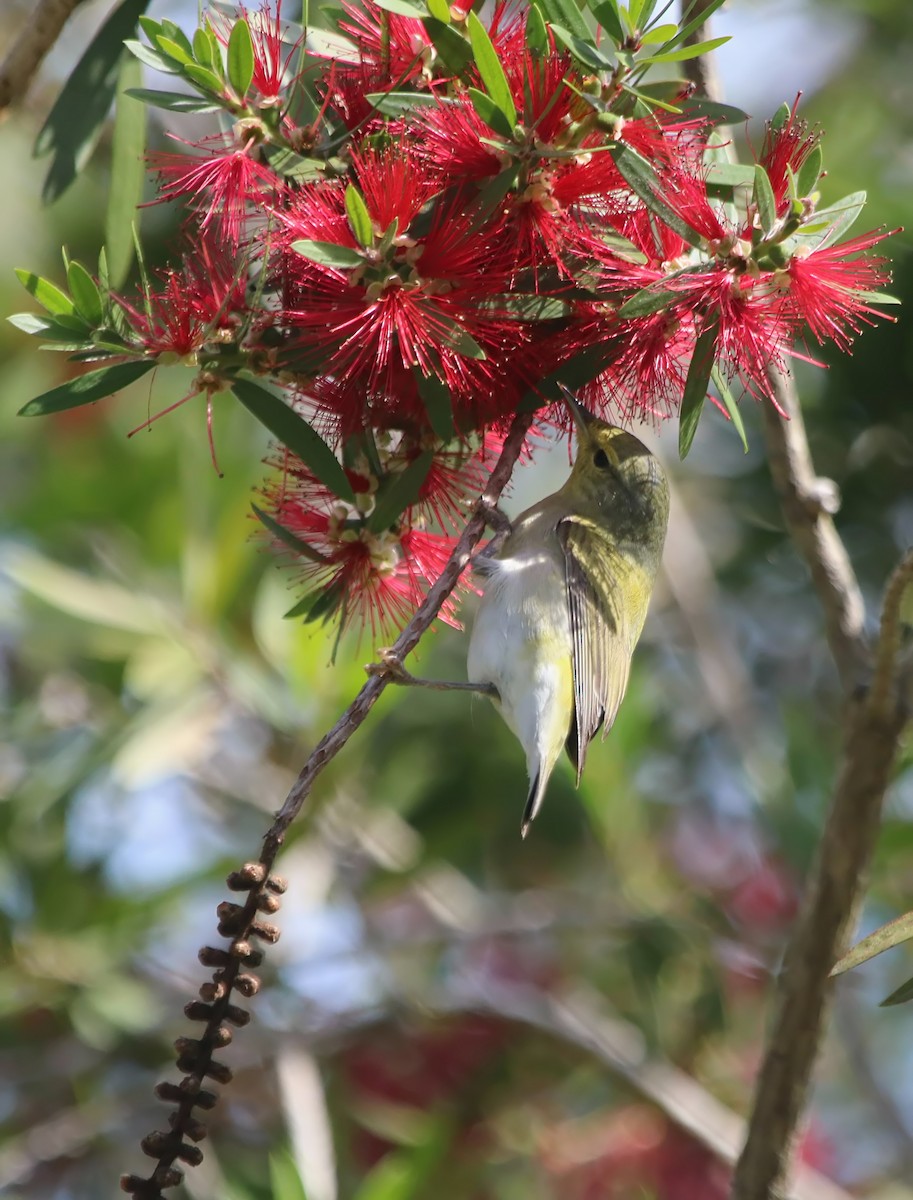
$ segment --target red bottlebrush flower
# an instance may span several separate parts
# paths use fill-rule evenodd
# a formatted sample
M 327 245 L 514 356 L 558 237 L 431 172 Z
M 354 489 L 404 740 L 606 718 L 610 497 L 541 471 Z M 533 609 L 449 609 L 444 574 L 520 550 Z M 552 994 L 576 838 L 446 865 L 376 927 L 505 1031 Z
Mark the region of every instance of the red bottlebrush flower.
M 233 336 L 241 317 L 246 311 L 245 288 L 246 270 L 203 236 L 192 254 L 185 255 L 181 268 L 172 268 L 163 273 L 163 285 L 144 292 L 140 308 L 119 297 L 118 302 L 125 313 L 132 332 L 148 355 L 172 355 L 178 358 L 195 360 L 196 352 L 208 341 Z
M 377 232 L 383 234 L 394 219 L 400 232 L 405 232 L 436 189 L 436 185 L 406 142 L 400 142 L 381 151 L 366 149 L 353 153 L 353 164 L 356 177 Z
M 300 51 L 302 36 L 290 39 L 290 26 L 283 24 L 281 16 L 282 0 L 276 0 L 275 11 L 270 3 L 265 3 L 253 14 L 244 4 L 238 5 L 238 15 L 248 23 L 253 49 L 253 68 L 252 85 L 259 94 L 260 106 L 281 106 L 283 93 L 289 92 L 298 77 L 295 63 Z M 213 30 L 223 46 L 227 46 L 234 21 L 216 10 L 209 17 Z
M 799 99 L 797 96 L 788 118 L 775 129 L 769 124 L 758 161 L 766 170 L 776 200 L 778 215 L 782 215 L 789 202 L 789 172 L 796 174 L 820 141 L 819 132 L 809 132 L 807 124 L 796 116 Z
M 253 146 L 252 141 L 242 148 L 212 152 L 208 157 L 163 153 L 150 156 L 150 163 L 160 176 L 162 186 L 159 201 L 186 197 L 203 216 L 199 226 L 205 233 L 211 229 L 234 249 L 244 240 L 245 228 L 251 204 L 263 204 L 272 199 L 281 187 L 280 181 L 269 168 L 259 163 L 250 153 Z
M 795 254 L 785 270 L 774 273 L 775 284 L 784 294 L 783 306 L 796 326 L 805 324 L 820 344 L 829 339 L 842 351 L 846 351 L 863 324 L 873 324 L 872 318 L 887 316 L 869 303 L 871 293 L 889 281 L 890 275 L 882 257 L 858 257 L 890 234 L 873 231 L 841 244 L 813 251 L 804 257 Z
M 419 517 L 412 509 L 401 515 L 393 527 L 379 531 L 372 530 L 365 518 L 374 508 L 373 492 L 357 488 L 355 507 L 337 498 L 288 452 L 281 463 L 280 481 L 266 488 L 267 509 L 277 522 L 311 547 L 316 557 L 300 559 L 300 578 L 319 603 L 320 612 L 328 618 L 337 615 L 342 629 L 354 625 L 363 632 L 369 627 L 374 640 L 406 624 L 447 561 L 455 540 L 447 535 L 427 533 L 415 524 Z M 445 623 L 455 624 L 455 601 L 450 597 L 438 615 Z
M 378 69 L 378 74 L 389 82 L 401 85 L 410 81 L 429 63 L 433 54 L 433 44 L 421 20 L 380 9 L 369 0 L 359 3 L 343 0 L 344 17 L 339 23 L 340 30 L 355 42 L 362 62 Z M 340 69 L 345 70 L 346 63 L 339 63 Z

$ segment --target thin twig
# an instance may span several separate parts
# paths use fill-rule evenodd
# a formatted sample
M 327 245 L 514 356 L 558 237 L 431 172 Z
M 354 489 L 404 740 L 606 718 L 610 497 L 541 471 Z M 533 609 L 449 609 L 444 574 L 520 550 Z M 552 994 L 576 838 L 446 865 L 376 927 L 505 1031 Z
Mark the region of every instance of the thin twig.
M 199 952 L 202 963 L 215 968 L 211 981 L 201 985 L 200 998 L 184 1007 L 188 1019 L 204 1023 L 201 1037 L 176 1039 L 177 1063 L 184 1076 L 180 1084 L 161 1083 L 156 1090 L 159 1097 L 176 1105 L 169 1119 L 169 1130 L 151 1132 L 140 1146 L 157 1164 L 148 1178 L 128 1174 L 121 1179 L 121 1188 L 142 1200 L 162 1200 L 163 1190 L 177 1185 L 183 1175 L 175 1162 L 198 1165 L 203 1155 L 196 1143 L 206 1135 L 205 1127 L 194 1115 L 194 1108 L 212 1108 L 218 1096 L 204 1087 L 207 1077 L 223 1084 L 230 1082 L 231 1070 L 213 1055 L 232 1041 L 234 1027 L 246 1025 L 250 1015 L 232 1001 L 235 994 L 250 998 L 259 990 L 260 980 L 253 972 L 262 961 L 262 952 L 251 943 L 256 940 L 274 943 L 279 939 L 279 927 L 262 917 L 276 912 L 286 883 L 270 872 L 290 826 L 300 812 L 317 776 L 345 745 L 366 718 L 393 675 L 384 671 L 372 675 L 329 733 L 314 748 L 265 837 L 259 862 L 247 864 L 227 878 L 232 891 L 248 893 L 243 905 L 225 901 L 218 906 L 218 934 L 230 939 L 228 949 L 205 947 Z M 486 527 L 487 516 L 507 485 L 533 419 L 533 413 L 517 414 L 478 505 L 463 531 L 443 571 L 392 648 L 401 661 L 414 648 L 457 583 Z
M 413 650 L 456 585 L 486 527 L 485 507 L 493 508 L 509 480 L 532 421 L 532 414 L 521 414 L 515 418 L 499 459 L 491 474 L 480 505 L 465 527 L 444 570 L 409 623 L 392 646 L 393 652 L 401 661 Z M 331 731 L 319 743 L 300 773 L 274 823 L 265 838 L 260 862 L 271 865 L 290 825 L 300 811 L 317 776 L 341 749 L 364 720 L 386 686 L 393 678 L 392 673 L 380 673 L 371 677 Z
M 792 377 L 773 366 L 767 374 L 777 402 L 786 415 L 785 421 L 770 403 L 762 404 L 769 467 L 774 485 L 779 497 L 790 536 L 809 568 L 813 583 L 824 612 L 826 637 L 845 690 L 848 694 L 865 679 L 870 665 L 869 649 L 864 633 L 865 612 L 860 588 L 845 547 L 831 518 L 838 505 L 835 484 L 817 477 L 811 456 L 803 417 Z
M 59 37 L 66 22 L 82 0 L 39 0 L 23 16 L 24 23 L 18 36 L 13 43 L 0 67 L 0 113 L 25 94 L 41 62 Z

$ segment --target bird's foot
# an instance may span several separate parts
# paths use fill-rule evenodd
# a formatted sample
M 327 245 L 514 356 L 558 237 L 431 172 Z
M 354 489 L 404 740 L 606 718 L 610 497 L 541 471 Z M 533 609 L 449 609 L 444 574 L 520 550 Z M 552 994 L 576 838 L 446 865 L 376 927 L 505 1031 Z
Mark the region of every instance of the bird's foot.
M 424 681 L 418 679 L 406 670 L 397 652 L 391 647 L 378 648 L 377 653 L 379 661 L 366 664 L 364 669 L 369 676 L 388 675 L 390 682 L 403 686 L 421 686 Z

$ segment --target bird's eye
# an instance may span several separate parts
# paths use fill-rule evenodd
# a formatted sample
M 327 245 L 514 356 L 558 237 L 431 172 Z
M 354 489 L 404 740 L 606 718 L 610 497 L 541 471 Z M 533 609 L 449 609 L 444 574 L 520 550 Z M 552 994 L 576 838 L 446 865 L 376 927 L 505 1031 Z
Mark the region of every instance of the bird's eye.
M 609 459 L 606 453 L 603 449 L 598 449 L 594 455 L 593 462 L 596 467 L 603 470 L 608 469 L 610 465 Z

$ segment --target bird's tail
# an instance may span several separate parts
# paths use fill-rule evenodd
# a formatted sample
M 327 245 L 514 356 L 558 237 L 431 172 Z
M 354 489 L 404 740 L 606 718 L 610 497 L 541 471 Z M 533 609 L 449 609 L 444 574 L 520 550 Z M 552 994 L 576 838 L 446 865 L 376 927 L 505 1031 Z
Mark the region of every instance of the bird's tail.
M 541 807 L 550 773 L 540 767 L 535 773 L 531 780 L 530 788 L 521 823 L 521 837 L 525 839 L 531 824 Z

